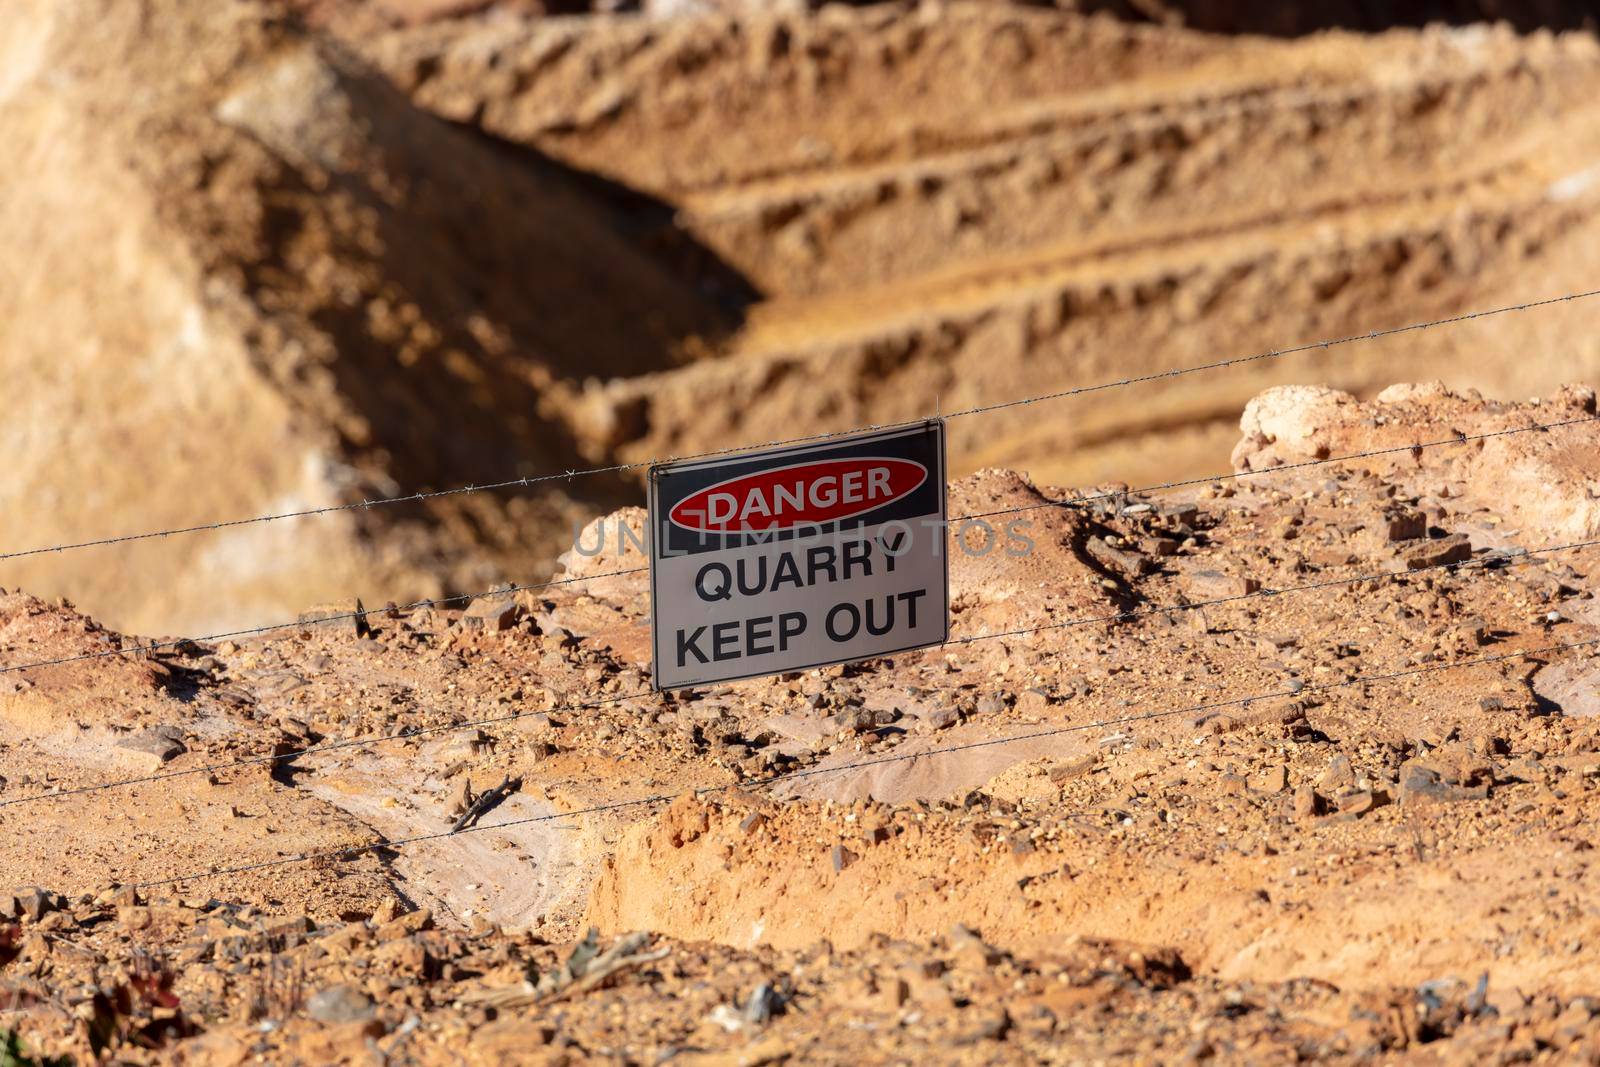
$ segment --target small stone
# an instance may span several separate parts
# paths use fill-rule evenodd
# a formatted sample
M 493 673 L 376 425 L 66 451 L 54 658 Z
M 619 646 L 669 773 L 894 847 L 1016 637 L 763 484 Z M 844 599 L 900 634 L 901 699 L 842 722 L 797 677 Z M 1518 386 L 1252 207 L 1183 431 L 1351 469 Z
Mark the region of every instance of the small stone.
M 460 624 L 463 628 L 497 632 L 512 628 L 520 618 L 522 609 L 512 598 L 504 593 L 495 593 L 474 599 L 461 616 Z
M 1423 802 L 1454 802 L 1485 799 L 1488 794 L 1487 786 L 1468 787 L 1452 785 L 1443 782 L 1437 771 L 1418 765 L 1409 765 L 1403 769 L 1399 788 L 1402 802 L 1408 804 Z
M 172 728 L 157 728 L 144 731 L 119 742 L 117 747 L 122 750 L 125 760 L 150 770 L 154 770 L 174 758 L 185 753 L 188 749 L 172 734 L 180 732 Z
M 1176 555 L 1180 544 L 1176 539 L 1168 537 L 1158 537 L 1145 541 L 1144 549 L 1153 556 L 1162 557 L 1171 557 Z
M 1351 762 L 1347 756 L 1340 754 L 1333 757 L 1317 782 L 1319 789 L 1325 793 L 1332 794 L 1351 787 L 1355 785 L 1355 776 Z
M 118 889 L 109 896 L 109 903 L 117 907 L 134 907 L 143 906 L 146 902 L 144 897 L 135 887 L 126 886 Z
M 1441 538 L 1410 543 L 1400 550 L 1399 559 L 1410 569 L 1437 567 L 1469 561 L 1472 556 L 1471 543 L 1465 535 L 1456 534 Z
M 34 886 L 20 889 L 11 894 L 11 913 L 13 917 L 25 918 L 38 923 L 45 915 L 66 908 L 66 899 L 59 894 Z M 5 911 L 4 898 L 0 898 L 0 915 Z
M 856 853 L 846 848 L 841 844 L 835 844 L 831 851 L 831 860 L 834 872 L 839 873 L 855 862 L 859 858 Z
M 375 971 L 393 976 L 420 979 L 428 970 L 432 959 L 425 944 L 417 938 L 410 938 L 387 943 L 375 949 L 370 957 L 371 965 Z M 463 918 L 471 917 L 467 935 L 477 939 L 495 927 L 482 914 L 471 914 L 471 908 L 463 911 Z
M 407 938 L 421 931 L 433 928 L 433 918 L 431 910 L 424 908 L 407 913 L 379 927 L 376 932 L 376 939 L 381 942 L 387 942 Z
M 860 707 L 849 707 L 828 718 L 831 729 L 836 732 L 859 734 L 875 730 L 877 726 L 875 711 Z
M 1093 771 L 1099 764 L 1099 757 L 1096 753 L 1054 764 L 1047 770 L 1047 775 L 1052 784 L 1059 785 Z
M 1518 781 L 1532 783 L 1543 783 L 1547 777 L 1541 764 L 1536 758 L 1525 757 L 1509 761 L 1501 767 L 1497 777 L 1503 781 Z
M 1398 542 L 1412 540 L 1424 537 L 1427 531 L 1426 518 L 1421 512 L 1409 509 L 1395 509 L 1384 514 L 1385 532 L 1388 542 Z
M 471 806 L 475 798 L 471 787 L 469 778 L 463 778 L 455 799 L 449 811 L 450 816 L 458 816 L 466 812 Z
M 1342 815 L 1358 816 L 1372 810 L 1376 805 L 1375 795 L 1369 790 L 1361 790 L 1345 794 L 1338 798 L 1337 805 L 1338 812 Z
M 1198 570 L 1187 573 L 1184 584 L 1186 593 L 1194 600 L 1213 600 L 1252 594 L 1259 591 L 1261 587 L 1259 579 L 1229 575 L 1215 570 Z
M 990 1009 L 971 1009 L 977 1016 L 977 1022 L 971 1029 L 953 1036 L 952 1040 L 955 1045 L 975 1044 L 987 1041 L 999 1041 L 1004 1039 L 1013 1027 L 1013 1022 L 1007 1010 L 1003 1006 Z
M 352 985 L 338 985 L 320 991 L 312 996 L 307 1005 L 307 1014 L 312 1018 L 324 1023 L 341 1024 L 367 1021 L 375 1015 L 374 1002 L 364 993 Z
M 956 725 L 959 720 L 959 714 L 953 707 L 946 705 L 934 709 L 923 719 L 932 730 L 943 730 Z
M 1048 691 L 1040 687 L 1035 686 L 1024 689 L 1017 697 L 1017 707 L 1019 711 L 1035 713 L 1043 712 L 1051 706 L 1052 698 Z
M 1323 800 L 1310 783 L 1304 783 L 1295 790 L 1293 801 L 1294 813 L 1296 818 L 1305 819 L 1320 815 L 1323 810 Z
M 1475 616 L 1464 621 L 1461 625 L 1461 630 L 1467 633 L 1476 646 L 1485 646 L 1491 644 L 1494 639 L 1494 630 L 1482 616 Z
M 1257 649 L 1265 655 L 1273 655 L 1297 646 L 1299 642 L 1298 636 L 1291 634 L 1279 634 L 1275 635 L 1265 635 L 1257 638 Z
M 975 932 L 961 923 L 955 923 L 947 935 L 947 940 L 957 962 L 975 968 L 988 969 L 999 963 L 1004 957 L 1004 953 L 987 943 Z
M 1112 545 L 1103 538 L 1096 536 L 1088 539 L 1085 546 L 1088 553 L 1105 568 L 1129 577 L 1138 577 L 1152 572 L 1157 569 L 1157 564 L 1152 560 L 1136 552 Z
M 1276 765 L 1265 770 L 1257 781 L 1257 787 L 1260 791 L 1270 794 L 1282 793 L 1288 786 L 1288 775 L 1287 768 L 1282 765 Z
M 1007 705 L 1003 696 L 996 693 L 982 695 L 978 700 L 975 707 L 976 712 L 981 715 L 993 715 L 1001 713 L 1006 710 Z

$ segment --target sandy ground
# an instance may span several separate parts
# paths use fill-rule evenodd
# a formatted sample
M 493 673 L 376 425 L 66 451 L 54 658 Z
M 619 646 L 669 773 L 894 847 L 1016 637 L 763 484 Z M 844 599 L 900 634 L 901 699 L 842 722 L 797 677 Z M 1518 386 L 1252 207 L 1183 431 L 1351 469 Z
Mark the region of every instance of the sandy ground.
M 1592 582 L 1595 394 L 1576 386 L 1529 405 L 1422 386 L 1389 388 L 1374 402 L 1319 387 L 1270 391 L 1248 405 L 1234 452 L 1236 477 L 1195 490 L 1052 506 L 1084 494 L 991 469 L 952 485 L 953 514 L 1030 507 L 1037 551 L 1024 557 L 953 556 L 954 644 L 919 654 L 670 696 L 649 695 L 639 637 L 648 608 L 640 575 L 591 579 L 637 558 L 569 555 L 571 581 L 458 611 L 396 611 L 162 655 L 105 657 L 6 674 L 0 860 L 28 892 L 0 899 L 0 989 L 30 1047 L 79 1055 L 101 1040 L 132 1061 L 451 1059 L 694 1061 L 1012 1062 L 1106 1060 L 1573 1062 L 1596 1053 L 1596 900 L 1588 872 L 1600 778 Z M 0 606 L 7 661 L 52 659 L 115 648 L 125 639 L 68 608 L 14 592 Z M 448 835 L 463 782 L 478 794 L 510 777 L 521 786 L 471 830 Z M 1406 444 L 1443 425 L 1458 439 L 1416 452 Z

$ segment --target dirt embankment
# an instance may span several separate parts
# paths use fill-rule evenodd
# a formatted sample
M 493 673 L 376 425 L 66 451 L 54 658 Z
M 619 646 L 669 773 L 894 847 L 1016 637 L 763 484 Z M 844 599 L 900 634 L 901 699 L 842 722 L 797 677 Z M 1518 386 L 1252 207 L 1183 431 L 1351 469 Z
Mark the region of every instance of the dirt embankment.
M 464 18 L 370 39 L 363 49 L 423 106 L 652 193 L 765 293 L 732 343 L 693 367 L 593 388 L 592 454 L 656 455 L 763 437 L 751 428 L 829 429 L 908 418 L 1589 288 L 1596 132 L 1587 103 L 1600 75 L 1600 54 L 1589 37 L 1518 36 L 1486 25 L 1365 37 L 1339 33 L 1293 42 L 1217 37 L 1007 5 L 950 4 L 605 23 Z M 1232 412 L 1267 383 L 1312 379 L 1363 392 L 1383 387 L 1395 369 L 1525 396 L 1592 371 L 1594 306 L 1576 306 L 1300 356 L 1026 413 L 954 423 L 957 464 L 1021 466 L 1053 481 L 1141 480 L 1217 468 L 1231 445 Z M 1521 356 L 1536 341 L 1544 359 Z
M 1107 15 L 1126 21 L 1215 33 L 1299 36 L 1333 28 L 1375 33 L 1402 27 L 1418 28 L 1434 24 L 1506 23 L 1521 31 L 1595 29 L 1593 6 L 1576 0 L 1531 0 L 1511 6 L 1489 0 L 1429 0 L 1376 4 L 1359 0 L 1307 3 L 1254 0 L 1068 0 L 1048 5 L 1077 13 Z M 821 3 L 762 0 L 281 0 L 291 9 L 302 13 L 314 23 L 351 35 L 478 14 L 525 16 L 642 10 L 657 17 L 714 11 L 755 12 L 821 8 Z
M 1585 851 L 1580 820 L 1596 774 L 1592 652 L 1597 618 L 1587 591 L 1595 526 L 1590 485 L 1596 446 L 1593 390 L 1571 389 L 1536 406 L 1487 402 L 1434 385 L 1386 389 L 1372 405 L 1326 388 L 1270 391 L 1247 408 L 1235 461 L 1242 476 L 1200 505 L 1204 547 L 1163 561 L 1140 556 L 1155 544 L 1115 519 L 1093 551 L 1135 577 L 1139 622 L 1102 627 L 1093 612 L 1070 613 L 1062 629 L 947 653 L 949 675 L 969 694 L 965 725 L 925 741 L 914 728 L 895 749 L 905 762 L 881 766 L 871 746 L 817 765 L 837 771 L 800 784 L 807 801 L 777 805 L 761 797 L 683 801 L 627 834 L 597 887 L 590 914 L 604 925 L 658 929 L 735 945 L 870 944 L 875 936 L 926 938 L 961 920 L 1019 948 L 1051 930 L 1177 944 L 1190 965 L 1236 978 L 1316 977 L 1346 988 L 1491 968 L 1495 981 L 1580 993 L 1598 980 L 1577 961 L 1594 931 L 1580 915 Z M 1073 567 L 1055 565 L 1056 580 L 987 596 L 1015 617 L 1045 589 L 1072 589 Z M 1381 448 L 1391 456 L 1276 474 L 1277 466 Z M 1188 609 L 1180 605 L 1259 588 L 1282 590 L 1272 599 Z M 943 700 L 918 680 L 891 704 L 908 709 Z M 1574 419 L 1577 425 L 1479 440 L 1479 434 Z M 1501 571 L 1485 568 L 1486 552 L 1534 551 Z M 1440 570 L 1446 552 L 1456 551 L 1479 566 Z M 1017 697 L 1009 714 L 984 706 L 991 685 L 1002 703 Z M 1513 801 L 1512 780 L 1546 784 Z M 1470 438 L 1412 453 L 1410 442 Z M 1039 688 L 1011 675 L 1021 657 Z M 1518 648 L 1577 647 L 1518 656 Z M 1482 657 L 1482 667 L 1438 669 Z M 1511 764 L 1531 751 L 1539 765 Z

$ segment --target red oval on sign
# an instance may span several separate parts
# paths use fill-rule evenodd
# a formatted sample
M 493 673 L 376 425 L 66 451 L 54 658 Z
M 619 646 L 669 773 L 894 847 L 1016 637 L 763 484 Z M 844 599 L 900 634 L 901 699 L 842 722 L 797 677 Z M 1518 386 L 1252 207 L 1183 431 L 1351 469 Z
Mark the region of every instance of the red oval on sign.
M 857 457 L 823 460 L 749 474 L 702 489 L 678 502 L 668 513 L 673 524 L 695 532 L 719 534 L 757 532 L 841 521 L 884 507 L 918 489 L 929 476 L 923 464 L 901 458 Z

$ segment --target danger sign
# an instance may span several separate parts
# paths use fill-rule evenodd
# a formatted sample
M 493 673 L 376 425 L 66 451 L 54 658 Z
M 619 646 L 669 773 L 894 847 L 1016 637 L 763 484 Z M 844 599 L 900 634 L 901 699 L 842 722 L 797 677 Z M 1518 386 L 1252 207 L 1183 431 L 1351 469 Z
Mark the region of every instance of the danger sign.
M 668 689 L 808 668 L 898 652 L 943 642 L 948 632 L 943 423 L 931 421 L 908 427 L 831 439 L 825 443 L 655 466 L 650 473 L 652 627 L 655 687 Z

